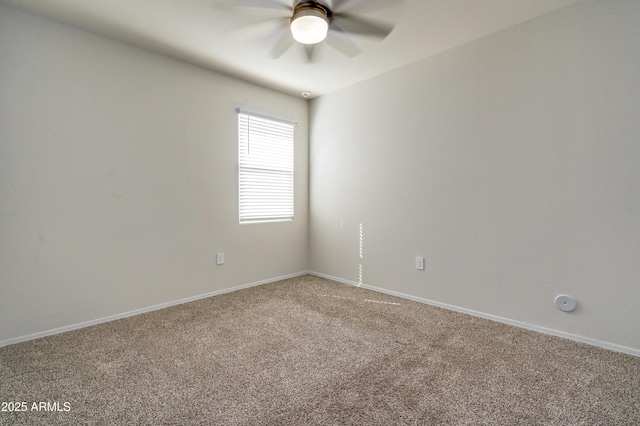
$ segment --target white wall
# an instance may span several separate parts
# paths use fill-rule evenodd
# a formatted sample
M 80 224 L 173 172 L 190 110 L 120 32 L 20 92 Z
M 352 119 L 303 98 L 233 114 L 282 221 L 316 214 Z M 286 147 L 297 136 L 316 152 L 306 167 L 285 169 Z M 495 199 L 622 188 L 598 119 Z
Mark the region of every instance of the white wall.
M 308 102 L 272 91 L 0 5 L 0 342 L 235 286 L 304 271 L 308 262 Z M 295 221 L 288 223 L 239 225 L 237 216 L 236 137 L 236 106 L 248 106 L 297 120 L 296 134 Z M 226 264 L 215 266 L 215 251 L 225 251 Z
M 639 1 L 587 1 L 311 102 L 311 224 L 307 223 L 308 122 L 306 102 L 0 5 L 0 342 L 222 289 L 311 269 L 317 272 L 463 308 L 639 350 L 640 260 L 640 77 Z M 299 123 L 296 132 L 296 220 L 292 223 L 237 225 L 235 107 L 245 105 L 290 117 Z M 553 296 L 564 291 L 579 299 L 578 311 L 566 315 L 552 307 Z M 422 273 L 412 267 L 415 255 L 425 255 L 428 268 Z M 214 253 L 225 250 L 226 265 L 215 267 Z
M 311 107 L 310 235 L 312 271 L 428 300 L 636 350 L 640 349 L 640 66 L 640 1 L 586 1 L 313 101 Z M 554 308 L 553 301 L 558 293 L 569 293 L 578 299 L 579 308 L 569 315 Z M 426 271 L 414 269 L 414 256 L 426 256 Z

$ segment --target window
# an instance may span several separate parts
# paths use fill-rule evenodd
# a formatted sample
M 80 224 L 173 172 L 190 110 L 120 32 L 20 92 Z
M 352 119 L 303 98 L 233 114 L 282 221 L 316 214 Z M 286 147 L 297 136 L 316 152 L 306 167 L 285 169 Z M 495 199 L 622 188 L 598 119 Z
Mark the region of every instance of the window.
M 294 170 L 293 151 L 293 130 L 294 124 L 265 117 L 238 111 L 238 120 L 239 154 L 238 158 L 239 188 L 239 217 L 240 223 L 267 221 L 292 220 L 294 212 L 293 205 L 293 174 Z

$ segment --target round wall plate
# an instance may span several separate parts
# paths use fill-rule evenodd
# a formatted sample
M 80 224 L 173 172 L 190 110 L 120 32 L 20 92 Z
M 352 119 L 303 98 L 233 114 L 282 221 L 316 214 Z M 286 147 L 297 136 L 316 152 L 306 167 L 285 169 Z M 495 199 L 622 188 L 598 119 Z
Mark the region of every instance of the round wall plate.
M 565 312 L 570 312 L 576 309 L 577 305 L 577 301 L 572 296 L 564 294 L 560 294 L 555 299 L 555 306 L 559 309 Z

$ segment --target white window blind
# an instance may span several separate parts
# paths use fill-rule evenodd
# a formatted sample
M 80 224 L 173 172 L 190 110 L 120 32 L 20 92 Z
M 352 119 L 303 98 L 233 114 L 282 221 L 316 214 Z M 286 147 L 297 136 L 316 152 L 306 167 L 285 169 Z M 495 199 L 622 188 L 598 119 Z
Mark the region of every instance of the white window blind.
M 289 220 L 293 219 L 293 196 L 294 192 L 293 177 L 294 168 L 293 153 L 293 124 L 250 114 L 238 111 L 239 139 L 239 217 L 240 223 L 247 222 Z

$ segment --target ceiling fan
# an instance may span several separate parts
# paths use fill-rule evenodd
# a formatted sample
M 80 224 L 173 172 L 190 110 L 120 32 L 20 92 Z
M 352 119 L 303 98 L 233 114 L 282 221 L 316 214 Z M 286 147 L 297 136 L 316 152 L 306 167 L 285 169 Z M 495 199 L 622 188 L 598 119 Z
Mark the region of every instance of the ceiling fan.
M 303 45 L 309 62 L 313 62 L 315 48 L 320 42 L 325 42 L 347 56 L 353 57 L 362 52 L 351 36 L 363 36 L 381 40 L 385 38 L 392 32 L 394 25 L 387 22 L 381 22 L 361 15 L 364 13 L 402 3 L 404 0 L 227 0 L 220 6 L 227 7 L 249 7 L 273 9 L 279 9 L 283 11 L 283 16 L 269 19 L 278 23 L 279 31 L 269 53 L 272 58 L 278 58 L 296 43 Z

